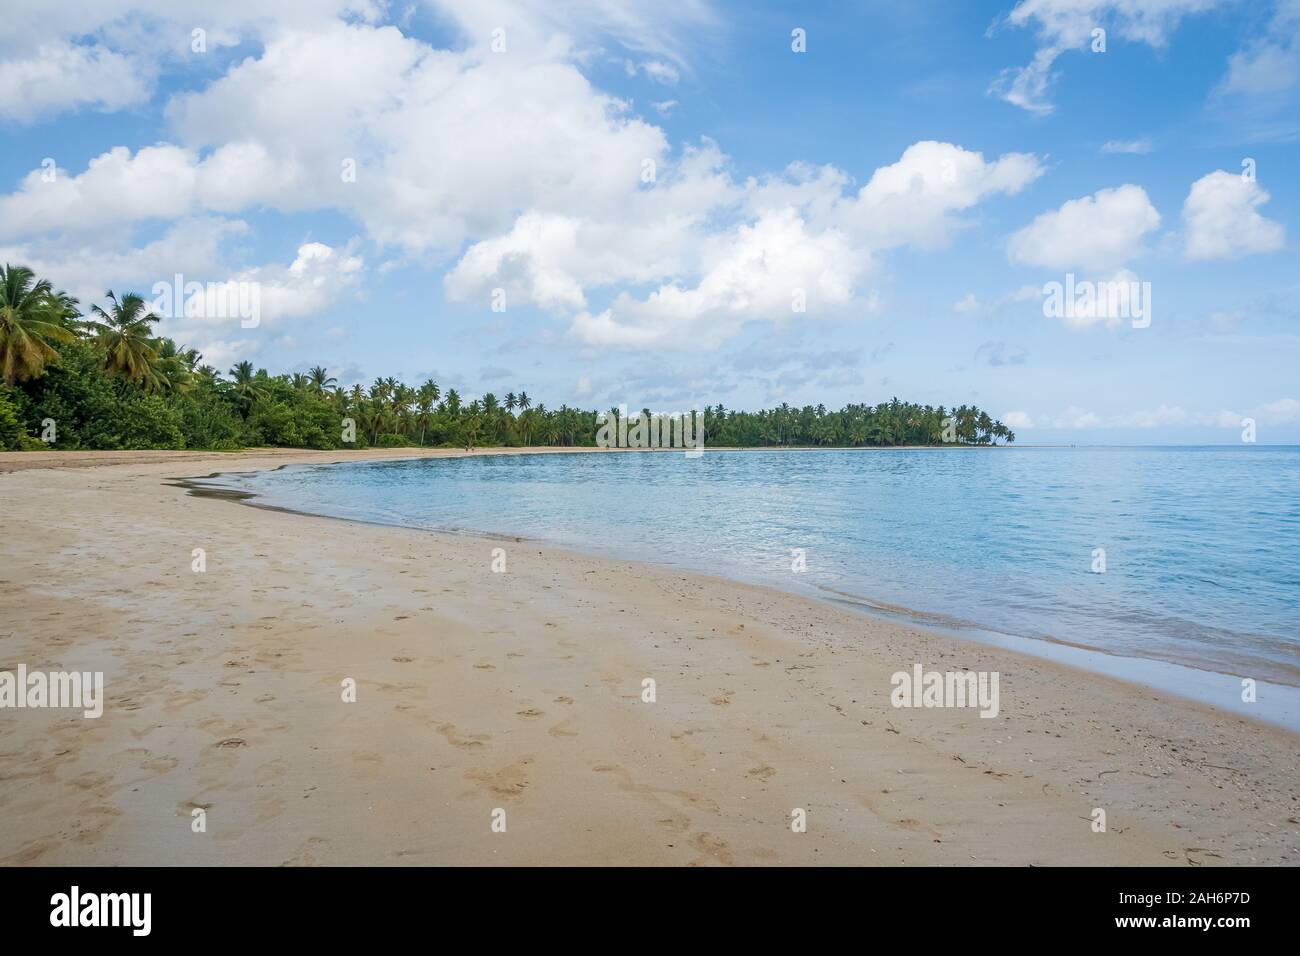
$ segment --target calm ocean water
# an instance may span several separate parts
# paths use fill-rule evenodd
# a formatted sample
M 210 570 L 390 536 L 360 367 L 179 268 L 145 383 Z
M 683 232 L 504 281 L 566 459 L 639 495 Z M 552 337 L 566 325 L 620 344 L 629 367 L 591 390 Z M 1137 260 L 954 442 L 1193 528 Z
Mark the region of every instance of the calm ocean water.
M 922 613 L 995 634 L 1070 643 L 1126 656 L 1147 658 L 1300 686 L 1300 447 L 1236 447 L 732 452 L 714 449 L 692 460 L 679 453 L 536 455 L 292 467 L 222 480 L 259 495 L 259 502 L 327 515 L 417 527 L 526 536 L 580 550 L 696 570 L 833 598 L 845 597 Z M 804 549 L 807 572 L 792 572 L 792 549 Z M 1105 549 L 1105 574 L 1092 571 L 1097 548 Z

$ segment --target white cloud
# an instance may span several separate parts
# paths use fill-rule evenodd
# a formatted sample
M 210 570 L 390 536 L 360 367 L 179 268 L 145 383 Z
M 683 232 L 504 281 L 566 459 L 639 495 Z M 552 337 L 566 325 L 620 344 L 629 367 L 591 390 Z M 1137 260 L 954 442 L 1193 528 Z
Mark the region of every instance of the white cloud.
M 101 299 L 105 290 L 111 288 L 118 292 L 137 292 L 147 297 L 153 283 L 171 279 L 178 272 L 196 278 L 225 274 L 226 267 L 221 246 L 231 237 L 245 234 L 249 230 L 245 222 L 212 217 L 196 217 L 173 222 L 159 238 L 136 246 L 129 234 L 88 239 L 77 237 L 42 238 L 10 246 L 0 246 L 0 261 L 22 263 L 79 299 L 84 305 Z
M 354 288 L 363 272 L 364 260 L 346 248 L 338 248 L 315 242 L 308 242 L 299 247 L 294 261 L 287 266 L 265 265 L 235 273 L 230 282 L 256 282 L 260 290 L 263 317 L 271 320 L 312 315 L 337 304 L 342 296 Z
M 634 76 L 639 73 L 658 83 L 671 86 L 677 84 L 680 79 L 680 71 L 674 66 L 663 61 L 652 60 L 634 64 L 629 60 L 627 64 L 628 76 Z
M 1243 413 L 1226 410 L 1221 411 L 1216 417 L 1216 424 L 1225 428 L 1241 428 L 1243 418 L 1249 418 L 1255 421 L 1258 426 L 1282 426 L 1300 423 L 1300 400 L 1284 398 L 1275 401 L 1259 405 Z
M 148 99 L 152 86 L 152 71 L 146 63 L 99 46 L 87 46 L 61 41 L 39 45 L 30 55 L 0 58 L 0 118 L 25 122 L 46 118 L 63 109 L 88 106 L 98 110 L 111 111 L 138 104 Z
M 268 330 L 284 320 L 314 315 L 337 305 L 354 294 L 363 273 L 363 260 L 346 248 L 337 248 L 313 241 L 299 246 L 294 261 L 287 265 L 269 264 L 228 273 L 225 279 L 218 273 L 185 273 L 185 283 L 200 282 L 209 301 L 229 304 L 218 314 L 206 315 L 203 297 L 191 296 L 182 314 L 166 317 L 158 326 L 159 332 L 200 350 L 208 363 L 220 367 L 237 358 L 249 358 L 269 344 L 282 347 L 292 344 L 292 339 L 268 337 Z M 249 329 L 242 324 L 247 319 L 257 319 L 257 325 Z M 152 290 L 144 296 L 152 302 L 154 291 L 173 294 L 170 290 Z M 246 337 L 232 341 L 224 336 L 246 333 Z M 175 286 L 170 274 L 161 278 Z
M 897 163 L 877 169 L 854 201 L 841 207 L 843 221 L 856 233 L 864 235 L 873 248 L 881 249 L 909 244 L 932 248 L 946 243 L 957 225 L 952 214 L 968 209 L 994 193 L 1014 195 L 1042 174 L 1041 162 L 1031 154 L 1009 153 L 992 162 L 985 162 L 983 155 L 946 142 L 923 141 L 909 146 Z
M 1001 421 L 1007 426 L 1012 429 L 1031 429 L 1035 427 L 1035 423 L 1030 415 L 1023 411 L 1016 410 L 1004 413 L 1001 417 Z
M 953 310 L 959 313 L 966 314 L 973 313 L 979 311 L 981 307 L 974 293 L 968 292 L 962 299 L 953 304 Z
M 743 193 L 724 172 L 725 159 L 711 143 L 685 150 L 678 163 L 665 165 L 653 189 L 630 189 L 623 199 L 604 210 L 594 207 L 574 213 L 530 211 L 520 215 L 507 232 L 474 243 L 444 278 L 445 293 L 454 300 L 486 299 L 494 288 L 505 288 L 508 302 L 531 303 L 555 312 L 576 311 L 587 306 L 586 290 L 624 282 L 643 283 L 663 280 L 695 269 L 710 234 L 707 224 L 713 212 L 735 206 Z
M 632 113 L 630 104 L 595 89 L 578 68 L 594 39 L 610 35 L 635 54 L 636 71 L 667 80 L 688 71 L 682 53 L 693 28 L 712 21 L 703 2 L 688 2 L 660 12 L 626 0 L 581 0 L 562 11 L 538 0 L 433 3 L 467 41 L 461 50 L 436 49 L 381 23 L 382 9 L 368 0 L 291 0 L 262 20 L 251 0 L 234 0 L 210 21 L 210 43 L 262 42 L 207 85 L 187 85 L 165 108 L 174 141 L 104 152 L 79 173 L 62 170 L 53 184 L 33 173 L 0 202 L 0 241 L 16 242 L 31 258 L 56 265 L 71 284 L 92 272 L 118 283 L 176 271 L 122 248 L 134 225 L 202 220 L 262 207 L 285 212 L 336 210 L 360 222 L 365 238 L 413 263 L 461 254 L 443 282 L 448 297 L 470 301 L 495 287 L 507 288 L 510 304 L 529 303 L 573 317 L 573 334 L 591 343 L 656 343 L 686 335 L 718 342 L 752 320 L 784 321 L 796 289 L 805 290 L 812 316 L 877 309 L 877 292 L 859 287 L 886 249 L 942 247 L 966 224 L 962 214 L 995 194 L 1014 194 L 1043 173 L 1037 157 L 1014 152 L 992 160 L 949 143 L 917 142 L 853 193 L 846 172 L 795 164 L 781 174 L 736 182 L 713 143 L 673 150 L 661 129 Z M 145 0 L 142 18 L 126 17 L 126 0 L 110 0 L 97 9 L 74 3 L 82 19 L 56 12 L 52 32 L 80 28 L 99 50 L 165 36 L 194 17 L 194 0 Z M 188 26 L 162 47 L 134 44 L 158 62 L 187 55 Z M 314 301 L 309 288 L 286 280 L 286 303 Z M 491 30 L 506 29 L 509 56 L 490 52 Z M 220 259 L 217 236 L 205 271 L 235 275 Z M 18 38 L 11 26 L 0 26 L 0 47 Z M 614 296 L 603 309 L 591 300 L 602 289 Z M 258 280 L 278 289 L 270 270 Z M 340 173 L 354 161 L 355 182 Z M 656 290 L 634 295 L 628 284 Z
M 720 19 L 706 0 L 684 0 L 668 4 L 648 4 L 641 0 L 569 0 L 561 5 L 553 0 L 430 0 L 431 4 L 457 24 L 469 42 L 487 43 L 494 28 L 505 29 L 510 52 L 532 52 L 560 34 L 584 46 L 600 46 L 607 37 L 629 49 L 665 60 L 681 68 L 684 63 L 683 50 L 695 34 L 719 27 Z
M 644 299 L 621 293 L 606 310 L 596 313 L 585 311 L 576 316 L 570 332 L 586 344 L 630 348 L 675 345 L 684 348 L 711 346 L 738 332 L 747 321 L 778 321 L 873 313 L 879 306 L 876 293 L 859 290 L 860 281 L 873 272 L 877 252 L 905 245 L 927 248 L 942 245 L 962 224 L 956 214 L 997 193 L 1014 193 L 1041 174 L 1040 161 L 1027 154 L 1009 154 L 989 163 L 981 155 L 947 143 L 921 142 L 908 148 L 897 163 L 877 169 L 856 195 L 844 195 L 847 175 L 833 168 L 793 164 L 782 177 L 746 181 L 741 192 L 741 218 L 727 229 L 702 237 L 693 235 L 698 278 L 693 286 L 685 285 L 677 274 Z M 806 296 L 806 313 L 796 311 L 792 303 L 799 294 Z M 733 197 L 735 190 L 717 189 L 714 194 L 721 202 Z
M 1110 140 L 1103 144 L 1101 151 L 1108 154 L 1131 154 L 1142 155 L 1150 153 L 1153 149 L 1153 142 L 1148 138 L 1140 138 L 1135 140 Z
M 248 359 L 258 353 L 261 343 L 256 339 L 229 340 L 214 339 L 205 341 L 201 348 L 187 341 L 185 346 L 199 348 L 202 364 L 209 365 L 220 371 L 224 371 L 239 361 Z
M 1221 0 L 1021 0 L 1002 22 L 1013 27 L 1035 26 L 1039 45 L 1030 63 L 1024 67 L 1005 69 L 992 85 L 989 92 L 1014 105 L 1039 115 L 1051 113 L 1054 107 L 1049 98 L 1050 88 L 1057 77 L 1052 68 L 1063 53 L 1091 48 L 1093 30 L 1098 27 L 1107 31 L 1107 50 L 1115 37 L 1160 48 L 1184 17 L 1215 7 Z
M 1027 226 L 1013 234 L 1008 241 L 1008 257 L 1012 262 L 1058 269 L 1079 268 L 1102 270 L 1118 268 L 1141 253 L 1146 235 L 1159 228 L 1160 216 L 1143 189 L 1135 185 L 1125 185 L 1116 188 L 1100 190 L 1092 195 L 1070 200 L 1055 210 L 1040 214 Z
M 1265 33 L 1229 58 L 1228 70 L 1218 90 L 1223 93 L 1249 95 L 1266 95 L 1284 92 L 1294 87 L 1300 79 L 1300 0 L 1280 0 L 1274 16 Z
M 805 294 L 809 311 L 842 309 L 854 300 L 854 284 L 868 266 L 868 260 L 836 229 L 813 233 L 792 209 L 780 213 L 763 214 L 753 225 L 740 225 L 734 233 L 714 238 L 705 244 L 703 274 L 695 288 L 666 283 L 642 301 L 621 293 L 610 308 L 596 315 L 584 311 L 575 318 L 571 330 L 578 339 L 590 345 L 634 348 L 660 346 L 690 349 L 715 346 L 752 320 L 786 321 L 804 317 L 793 308 L 796 294 Z
M 1190 427 L 1240 429 L 1244 418 L 1251 418 L 1260 426 L 1282 426 L 1300 423 L 1300 400 L 1284 398 L 1259 405 L 1245 412 L 1225 410 L 1209 413 L 1192 412 L 1179 405 L 1162 404 L 1154 409 L 1143 409 L 1103 417 L 1072 405 L 1058 416 L 1032 419 L 1025 412 L 1007 412 L 1002 419 L 1011 428 L 1048 427 L 1083 430 L 1185 428 Z M 1025 418 L 1020 424 L 1012 420 L 1012 416 Z
M 61 0 L 57 3 L 8 4 L 0 21 L 0 117 L 28 123 L 82 107 L 111 112 L 147 102 L 163 69 L 187 62 L 190 57 L 213 55 L 219 48 L 233 46 L 246 39 L 266 39 L 287 30 L 317 27 L 345 13 L 373 23 L 382 10 L 378 0 L 277 0 L 272 15 L 263 0 L 224 0 L 219 5 L 206 0 Z M 206 30 L 207 54 L 191 51 L 192 30 L 200 26 Z M 33 49 L 32 37 L 44 38 Z
M 663 163 L 668 147 L 662 130 L 626 113 L 627 105 L 594 89 L 574 65 L 548 55 L 496 55 L 476 48 L 461 53 L 436 50 L 389 27 L 335 24 L 311 33 L 297 33 L 272 42 L 260 58 L 247 60 L 205 89 L 175 99 L 168 110 L 184 142 L 193 148 L 236 142 L 256 142 L 282 169 L 294 172 L 293 186 L 265 200 L 276 208 L 321 206 L 344 209 L 366 225 L 370 238 L 417 253 L 451 252 L 467 240 L 505 231 L 521 210 L 579 215 L 612 210 L 637 191 L 645 159 Z M 356 161 L 356 182 L 345 182 L 340 170 L 345 160 Z
M 1284 245 L 1285 231 L 1282 225 L 1260 215 L 1256 208 L 1269 200 L 1269 195 L 1252 179 L 1221 170 L 1206 175 L 1193 184 L 1183 206 L 1186 257 L 1192 260 L 1223 259 L 1238 258 L 1255 253 L 1275 251 Z

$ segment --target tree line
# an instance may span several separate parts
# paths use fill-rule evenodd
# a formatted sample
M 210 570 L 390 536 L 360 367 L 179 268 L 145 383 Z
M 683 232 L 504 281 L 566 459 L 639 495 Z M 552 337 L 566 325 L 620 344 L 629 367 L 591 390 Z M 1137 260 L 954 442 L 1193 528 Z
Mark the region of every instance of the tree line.
M 79 302 L 22 266 L 0 266 L 0 449 L 233 449 L 268 446 L 316 448 L 381 447 L 594 446 L 601 416 L 594 411 L 535 403 L 526 392 L 487 393 L 466 403 L 455 388 L 442 389 L 432 379 L 413 386 L 390 377 L 344 387 L 322 366 L 305 372 L 274 375 L 243 360 L 224 373 L 203 362 L 201 353 L 153 332 L 158 319 L 140 295 L 110 293 L 84 313 Z M 884 446 L 1012 442 L 1015 434 L 978 408 L 919 405 L 894 399 L 874 405 L 851 404 L 836 412 L 822 406 L 780 407 L 755 412 L 728 410 L 721 404 L 703 409 L 707 446 Z

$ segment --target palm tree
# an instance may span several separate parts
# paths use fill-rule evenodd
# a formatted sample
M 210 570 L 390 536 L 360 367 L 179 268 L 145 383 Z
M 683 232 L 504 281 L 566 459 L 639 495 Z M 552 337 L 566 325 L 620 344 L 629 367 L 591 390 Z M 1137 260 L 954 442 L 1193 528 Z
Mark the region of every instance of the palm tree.
M 317 366 L 310 369 L 307 374 L 308 380 L 308 388 L 314 393 L 320 395 L 324 394 L 330 387 L 337 384 L 337 380 L 329 376 L 325 368 Z
M 0 268 L 0 375 L 8 386 L 38 376 L 47 364 L 57 363 L 59 356 L 52 343 L 72 341 L 77 336 L 66 326 L 68 307 L 75 315 L 75 302 L 62 293 L 55 293 L 47 280 L 36 281 L 30 268 L 7 266 Z
M 466 451 L 472 451 L 478 442 L 481 430 L 482 420 L 478 413 L 473 413 L 466 421 L 462 429 L 462 435 L 465 442 Z
M 156 340 L 158 360 L 155 366 L 155 373 L 150 383 L 151 387 L 163 390 L 183 393 L 191 390 L 194 386 L 194 376 L 193 367 L 199 356 L 194 349 L 180 349 L 170 337 Z
M 517 397 L 517 407 L 523 411 L 527 411 L 531 406 L 531 400 L 525 391 L 521 391 Z
M 255 374 L 252 364 L 245 359 L 229 370 L 233 380 L 233 390 L 242 415 L 246 418 L 253 405 L 258 401 L 264 399 L 269 395 L 269 391 L 263 383 L 264 375 Z
M 161 378 L 155 368 L 159 359 L 152 335 L 152 325 L 160 319 L 147 309 L 144 299 L 133 292 L 125 295 L 119 300 L 111 290 L 105 294 L 112 304 L 110 312 L 97 305 L 92 306 L 92 314 L 98 318 L 89 322 L 88 326 L 97 331 L 96 345 L 103 352 L 105 369 L 111 374 L 133 383 L 157 386 Z
M 416 390 L 416 411 L 415 422 L 419 425 L 420 431 L 419 445 L 423 445 L 427 426 L 433 422 L 433 407 L 439 396 L 438 386 L 429 378 Z
M 394 406 L 397 418 L 397 429 L 399 433 L 405 434 L 410 431 L 412 406 L 417 398 L 417 392 L 403 383 L 398 383 L 394 389 Z

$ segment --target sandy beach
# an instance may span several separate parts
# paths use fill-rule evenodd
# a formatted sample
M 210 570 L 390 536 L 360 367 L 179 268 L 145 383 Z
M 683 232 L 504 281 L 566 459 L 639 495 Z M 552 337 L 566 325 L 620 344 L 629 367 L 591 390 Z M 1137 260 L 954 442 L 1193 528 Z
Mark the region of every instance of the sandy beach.
M 0 548 L 0 669 L 104 671 L 106 704 L 99 720 L 57 709 L 0 711 L 0 863 L 11 865 L 215 864 L 1058 865 L 1289 865 L 1300 861 L 1299 738 L 1278 728 L 1046 661 L 926 632 L 761 587 L 507 541 L 388 528 L 262 509 L 189 494 L 177 479 L 312 461 L 464 454 L 412 450 L 385 452 L 0 453 L 0 494 L 7 518 Z M 938 669 L 1000 672 L 1000 715 L 984 720 L 975 709 L 891 708 L 889 675 L 916 662 Z M 505 548 L 507 571 L 492 572 L 492 548 Z M 794 810 L 806 810 L 807 832 L 791 831 Z M 1093 832 L 1093 809 L 1105 809 L 1107 832 Z M 193 810 L 205 810 L 206 832 L 192 831 Z M 343 701 L 342 681 L 356 681 L 356 702 Z M 205 551 L 206 571 L 192 571 L 193 549 Z M 655 680 L 656 701 L 642 701 L 644 679 Z

